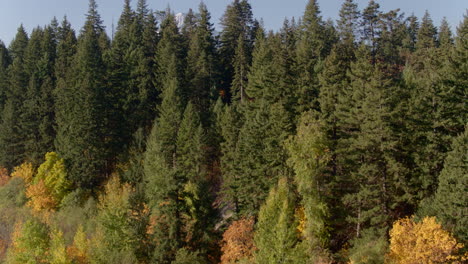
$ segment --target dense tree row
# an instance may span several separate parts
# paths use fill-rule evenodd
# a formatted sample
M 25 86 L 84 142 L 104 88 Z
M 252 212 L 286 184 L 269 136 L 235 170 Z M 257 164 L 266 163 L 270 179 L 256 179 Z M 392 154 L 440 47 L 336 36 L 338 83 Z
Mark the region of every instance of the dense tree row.
M 343 263 L 413 263 L 463 261 L 463 243 L 467 243 L 467 169 L 466 94 L 468 86 L 468 15 L 464 17 L 454 37 L 445 19 L 437 29 L 427 12 L 420 21 L 414 16 L 405 17 L 398 9 L 384 12 L 374 0 L 361 11 L 353 0 L 344 0 L 337 22 L 323 20 L 317 0 L 310 0 L 300 20 L 286 20 L 278 32 L 266 31 L 255 18 L 248 0 L 234 0 L 227 8 L 221 21 L 222 30 L 216 36 L 208 8 L 202 2 L 197 11 L 189 10 L 180 29 L 171 10 L 155 12 L 148 8 L 145 0 L 139 0 L 136 9 L 126 0 L 113 39 L 107 35 L 94 0 L 90 0 L 85 24 L 77 34 L 65 17 L 61 23 L 54 19 L 48 26 L 35 28 L 29 36 L 22 25 L 8 48 L 0 41 L 0 168 L 0 210 L 0 262 L 17 263 Z M 413 243 L 427 230 L 438 234 L 429 238 L 432 244 L 421 245 Z

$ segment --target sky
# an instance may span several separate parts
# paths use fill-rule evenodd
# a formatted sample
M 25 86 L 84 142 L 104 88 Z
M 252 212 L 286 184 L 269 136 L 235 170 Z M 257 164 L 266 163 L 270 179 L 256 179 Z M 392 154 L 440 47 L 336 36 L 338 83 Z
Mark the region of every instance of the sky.
M 88 6 L 88 0 L 0 0 L 0 40 L 8 45 L 14 37 L 20 24 L 24 25 L 29 34 L 34 27 L 47 25 L 55 15 L 60 22 L 65 14 L 77 32 L 83 25 Z M 464 0 L 377 0 L 383 12 L 398 8 L 407 15 L 414 14 L 421 19 L 426 9 L 430 13 L 435 25 L 439 26 L 441 20 L 445 16 L 454 31 L 459 24 L 468 10 L 468 1 Z M 281 27 L 285 18 L 298 17 L 302 16 L 308 0 L 250 0 L 255 18 L 263 20 L 266 29 L 277 30 Z M 117 24 L 123 5 L 123 0 L 96 0 L 98 4 L 98 9 L 109 33 L 112 23 Z M 169 5 L 175 13 L 186 12 L 190 8 L 197 10 L 200 0 L 146 0 L 150 9 L 157 10 L 165 10 Z M 219 24 L 220 18 L 223 14 L 226 7 L 232 0 L 204 0 L 212 16 L 212 22 L 217 30 L 221 30 Z M 331 18 L 334 20 L 338 17 L 338 13 L 343 0 L 318 0 L 323 19 Z M 361 11 L 367 4 L 369 0 L 355 0 Z M 131 4 L 136 5 L 137 0 L 133 0 Z

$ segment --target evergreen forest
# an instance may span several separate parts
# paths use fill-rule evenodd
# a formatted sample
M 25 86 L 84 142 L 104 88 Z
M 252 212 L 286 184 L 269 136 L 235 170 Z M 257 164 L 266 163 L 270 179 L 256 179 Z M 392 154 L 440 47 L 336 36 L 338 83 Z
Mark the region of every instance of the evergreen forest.
M 111 34 L 105 29 L 95 0 L 90 0 L 85 24 L 76 31 L 66 17 L 35 28 L 29 34 L 22 24 L 8 47 L 0 40 L 0 263 L 99 264 L 155 263 L 168 264 L 296 263 L 329 264 L 333 263 L 378 264 L 468 263 L 468 135 L 467 126 L 468 56 L 468 12 L 459 25 L 449 25 L 446 19 L 436 26 L 427 10 L 423 17 L 403 14 L 399 9 L 383 11 L 376 0 L 360 8 L 354 0 L 343 0 L 337 21 L 323 19 L 318 0 L 309 0 L 300 18 L 285 19 L 282 29 L 269 32 L 255 16 L 248 0 L 232 0 L 226 8 L 216 31 L 208 8 L 202 1 L 197 9 L 185 12 L 183 23 L 177 23 L 175 12 L 151 10 L 145 0 L 121 0 L 122 12 Z

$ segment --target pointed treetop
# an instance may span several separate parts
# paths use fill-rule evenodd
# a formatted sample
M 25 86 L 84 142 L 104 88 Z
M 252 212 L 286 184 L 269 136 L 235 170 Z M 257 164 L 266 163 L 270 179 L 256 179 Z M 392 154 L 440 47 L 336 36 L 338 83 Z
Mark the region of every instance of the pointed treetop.
M 302 22 L 306 28 L 315 26 L 317 24 L 321 24 L 322 22 L 322 18 L 320 14 L 319 6 L 317 0 L 309 0 L 309 1 L 306 7 L 302 21 Z
M 138 0 L 137 9 L 137 11 L 138 19 L 141 20 L 145 19 L 148 15 L 150 13 L 148 9 L 146 0 Z
M 22 58 L 26 49 L 28 42 L 28 36 L 23 25 L 24 24 L 21 24 L 17 31 L 17 33 L 14 39 L 11 43 L 9 49 L 12 59 L 18 58 Z
M 131 24 L 133 20 L 133 11 L 131 7 L 130 0 L 124 0 L 124 7 L 118 23 L 118 30 L 124 27 L 131 25 Z
M 352 0 L 345 0 L 343 3 L 339 14 L 340 18 L 338 21 L 338 29 L 340 36 L 341 40 L 349 40 L 353 41 L 354 40 L 359 24 L 358 26 L 359 21 L 358 21 L 360 13 L 357 4 Z
M 418 31 L 417 40 L 418 38 L 417 47 L 419 49 L 430 48 L 435 46 L 436 42 L 437 30 L 433 23 L 433 22 L 427 10 L 426 11 L 422 19 L 421 25 Z
M 451 29 L 446 17 L 445 16 L 442 20 L 440 28 L 439 27 L 438 41 L 441 48 L 447 48 L 453 45 L 453 39 Z
M 95 31 L 97 33 L 104 31 L 103 20 L 102 22 L 101 17 L 97 10 L 98 6 L 95 0 L 89 0 L 89 7 L 88 12 L 86 15 L 86 21 L 85 26 L 83 30 L 91 29 Z

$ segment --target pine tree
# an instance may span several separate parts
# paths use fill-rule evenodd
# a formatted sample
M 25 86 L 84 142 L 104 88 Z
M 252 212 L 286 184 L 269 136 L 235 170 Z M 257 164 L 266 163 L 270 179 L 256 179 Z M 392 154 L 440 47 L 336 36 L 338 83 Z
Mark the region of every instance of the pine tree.
M 454 41 L 453 39 L 451 30 L 447 20 L 444 16 L 439 29 L 438 38 L 439 49 L 440 48 L 448 53 L 449 53 L 451 49 L 454 45 Z
M 439 177 L 439 182 L 437 190 L 432 201 L 426 205 L 432 207 L 431 210 L 437 218 L 448 230 L 452 231 L 455 236 L 463 243 L 468 242 L 467 228 L 468 224 L 465 216 L 466 210 L 466 206 L 468 203 L 468 199 L 465 194 L 468 181 L 468 173 L 466 164 L 467 156 L 466 149 L 468 145 L 468 133 L 465 127 L 465 132 L 455 138 L 452 145 L 452 149 L 448 154 L 445 160 L 443 169 Z
M 246 63 L 242 68 L 247 68 L 250 63 L 254 40 L 256 36 L 256 31 L 257 23 L 253 18 L 252 10 L 251 6 L 247 0 L 234 0 L 232 4 L 228 5 L 221 20 L 222 30 L 219 38 L 220 46 L 218 51 L 221 59 L 221 65 L 222 69 L 220 81 L 220 88 L 227 98 L 226 99 L 230 98 L 231 92 L 231 85 L 233 84 L 234 74 L 234 58 L 240 45 L 239 42 L 240 36 L 243 36 L 244 45 L 243 46 L 246 57 Z M 240 64 L 235 67 L 240 69 Z
M 239 132 L 234 158 L 234 177 L 227 181 L 232 185 L 227 188 L 235 188 L 226 192 L 234 194 L 236 206 L 236 210 L 239 215 L 245 215 L 259 210 L 261 204 L 266 197 L 268 191 L 280 175 L 289 175 L 289 170 L 286 165 L 286 155 L 285 151 L 282 147 L 282 143 L 286 139 L 290 132 L 291 126 L 288 114 L 280 103 L 269 105 L 261 97 L 253 107 L 249 105 L 245 107 L 252 107 L 243 111 L 245 121 Z
M 300 113 L 310 109 L 318 109 L 318 100 L 319 88 L 317 74 L 319 64 L 325 57 L 327 55 L 325 51 L 326 41 L 324 38 L 325 27 L 320 12 L 318 4 L 316 0 L 310 0 L 307 5 L 302 20 L 300 34 L 297 46 L 296 57 L 296 65 L 297 81 L 298 99 L 297 112 Z
M 339 33 L 340 39 L 345 45 L 353 47 L 357 32 L 359 26 L 358 21 L 360 14 L 358 10 L 357 4 L 352 0 L 345 0 L 342 5 L 339 14 L 340 18 L 337 23 L 338 24 L 337 28 Z
M 47 25 L 46 29 L 38 28 L 33 31 L 28 45 L 25 59 L 28 66 L 29 83 L 26 97 L 23 103 L 24 111 L 22 118 L 31 121 L 22 123 L 21 128 L 24 132 L 26 136 L 25 143 L 26 158 L 36 166 L 43 162 L 43 157 L 46 152 L 53 150 L 53 141 L 55 137 L 55 114 L 53 92 L 55 85 L 54 65 L 56 54 L 56 36 L 51 27 Z
M 405 202 L 401 197 L 404 193 L 401 189 L 406 182 L 401 177 L 402 166 L 395 157 L 394 150 L 396 140 L 391 130 L 391 114 L 394 107 L 391 103 L 392 93 L 394 83 L 382 71 L 379 65 L 374 66 L 370 64 L 371 54 L 364 45 L 360 47 L 356 62 L 351 65 L 351 80 L 352 94 L 351 107 L 347 109 L 344 107 L 340 109 L 340 124 L 345 132 L 339 143 L 339 151 L 344 153 L 343 159 L 344 170 L 350 176 L 344 176 L 341 180 L 347 194 L 342 200 L 352 211 L 347 220 L 355 225 L 356 237 L 360 237 L 361 231 L 365 228 L 373 228 L 379 232 L 386 230 L 389 226 L 393 209 Z
M 255 245 L 257 249 L 254 254 L 255 263 L 300 263 L 297 258 L 300 253 L 301 248 L 299 242 L 296 229 L 298 225 L 295 215 L 295 206 L 294 202 L 295 198 L 293 193 L 288 186 L 288 182 L 286 178 L 281 178 L 276 186 L 272 188 L 265 203 L 260 209 L 258 221 L 256 225 L 256 233 L 254 237 Z
M 0 41 L 0 112 L 3 110 L 6 99 L 7 90 L 8 86 L 7 71 L 7 69 L 10 63 L 10 58 L 8 50 L 5 46 L 3 42 Z
M 380 37 L 379 23 L 380 17 L 382 13 L 379 9 L 380 9 L 380 5 L 373 0 L 371 0 L 366 8 L 362 11 L 361 30 L 362 39 L 367 45 L 371 47 L 371 52 L 372 62 L 375 63 L 376 59 L 378 38 Z
M 437 30 L 435 26 L 434 26 L 431 18 L 428 12 L 426 11 L 422 19 L 422 20 L 417 36 L 417 41 L 416 48 L 420 50 L 429 48 L 434 47 L 436 46 L 437 36 Z
M 466 57 L 468 56 L 468 41 L 465 39 L 468 34 L 468 15 L 465 15 L 463 21 L 458 28 L 455 44 L 456 44 L 449 60 L 447 70 L 442 73 L 444 77 L 443 79 L 442 106 L 442 125 L 446 134 L 453 136 L 462 133 L 467 120 L 466 105 L 466 92 L 464 92 L 468 84 L 466 77 L 468 73 Z
M 243 102 L 247 99 L 245 93 L 248 81 L 249 59 L 247 52 L 247 48 L 245 45 L 245 38 L 244 34 L 240 34 L 237 43 L 237 47 L 235 51 L 235 56 L 233 60 L 234 74 L 231 86 L 232 99 L 238 101 Z
M 407 18 L 407 22 L 406 37 L 404 40 L 404 45 L 406 49 L 410 52 L 414 52 L 416 48 L 417 38 L 417 33 L 419 30 L 419 25 L 418 18 L 413 14 Z
M 189 41 L 189 48 L 187 56 L 187 69 L 186 76 L 188 83 L 188 95 L 196 110 L 201 116 L 204 127 L 208 126 L 210 106 L 213 100 L 214 92 L 212 91 L 215 84 L 215 61 L 216 57 L 215 52 L 215 41 L 213 35 L 213 26 L 210 21 L 211 16 L 206 7 L 202 2 L 199 7 L 199 17 L 196 22 L 196 25 Z
M 110 154 L 108 144 L 112 142 L 112 138 L 106 138 L 107 132 L 107 115 L 111 114 L 106 101 L 105 68 L 102 56 L 103 52 L 102 47 L 105 33 L 99 15 L 96 10 L 97 6 L 94 0 L 90 0 L 90 6 L 85 24 L 78 39 L 77 51 L 70 74 L 67 79 L 69 80 L 58 93 L 60 98 L 57 106 L 59 114 L 57 121 L 58 133 L 56 144 L 58 152 L 64 159 L 70 172 L 70 178 L 76 186 L 92 189 L 100 182 L 111 165 L 109 161 Z M 72 45 L 66 47 L 71 50 Z
M 182 39 L 175 21 L 174 15 L 168 9 L 167 15 L 161 25 L 160 32 L 161 36 L 157 46 L 156 55 L 158 86 L 160 93 L 164 93 L 164 88 L 171 79 L 175 77 L 178 84 L 180 86 L 183 103 L 185 101 L 187 92 L 185 89 L 185 85 L 183 81 L 183 66 L 182 60 L 183 50 Z M 175 66 L 170 64 L 175 63 Z M 169 72 L 170 70 L 174 72 Z
M 297 130 L 297 134 L 289 137 L 285 145 L 289 154 L 288 163 L 293 169 L 295 173 L 294 177 L 298 193 L 300 197 L 305 220 L 303 235 L 305 239 L 308 253 L 312 256 L 317 256 L 322 255 L 327 246 L 329 237 L 328 228 L 329 207 L 326 203 L 330 190 L 327 189 L 327 176 L 324 172 L 325 167 L 330 159 L 330 156 L 328 147 L 329 143 L 326 135 L 323 131 L 323 124 L 313 116 L 313 112 L 305 112 L 301 117 Z
M 154 261 L 162 263 L 169 263 L 174 259 L 176 249 L 180 247 L 182 242 L 181 235 L 181 217 L 182 205 L 179 198 L 182 194 L 184 182 L 176 160 L 177 150 L 177 136 L 179 127 L 182 117 L 181 89 L 177 80 L 177 66 L 175 54 L 172 54 L 172 62 L 168 65 L 166 70 L 169 74 L 164 80 L 164 84 L 162 96 L 162 102 L 159 108 L 159 117 L 155 120 L 153 128 L 147 140 L 147 149 L 145 155 L 144 166 L 145 180 L 147 183 L 146 192 L 153 216 L 157 219 L 154 228 L 154 236 L 157 242 L 153 256 Z
M 205 133 L 202 127 L 201 121 L 193 106 L 190 102 L 186 108 L 178 131 L 177 142 L 177 152 L 176 156 L 177 162 L 177 169 L 182 176 L 184 181 L 183 192 L 183 199 L 185 203 L 185 208 L 181 216 L 183 222 L 184 240 L 188 248 L 194 251 L 208 249 L 213 226 L 213 213 L 211 206 L 213 199 L 207 176 L 208 173 L 206 164 L 207 154 L 205 151 L 207 142 Z
M 431 196 L 435 190 L 438 175 L 442 168 L 445 156 L 451 141 L 451 137 L 460 132 L 460 130 L 452 134 L 445 129 L 446 118 L 444 112 L 450 112 L 449 108 L 445 108 L 444 95 L 449 88 L 443 84 L 443 80 L 450 72 L 447 61 L 448 57 L 443 55 L 444 51 L 436 48 L 436 36 L 437 32 L 428 13 L 426 13 L 419 29 L 417 47 L 409 66 L 405 74 L 405 80 L 406 84 L 410 89 L 410 98 L 408 109 L 410 118 L 408 120 L 407 126 L 409 129 L 407 136 L 411 143 L 414 162 L 416 166 L 414 170 L 412 179 L 418 179 L 412 194 L 419 199 Z M 411 118 L 411 116 L 418 116 L 418 118 Z
M 12 61 L 7 70 L 8 74 L 8 88 L 6 92 L 6 99 L 4 109 L 2 109 L 2 122 L 0 128 L 0 159 L 0 164 L 4 167 L 10 170 L 24 161 L 25 157 L 25 152 L 24 147 L 26 134 L 21 130 L 21 125 L 28 121 L 21 118 L 24 111 L 22 104 L 25 98 L 26 89 L 28 82 L 28 75 L 26 70 L 25 59 L 28 42 L 28 37 L 22 24 L 19 28 L 14 40 L 10 43 L 9 51 Z

